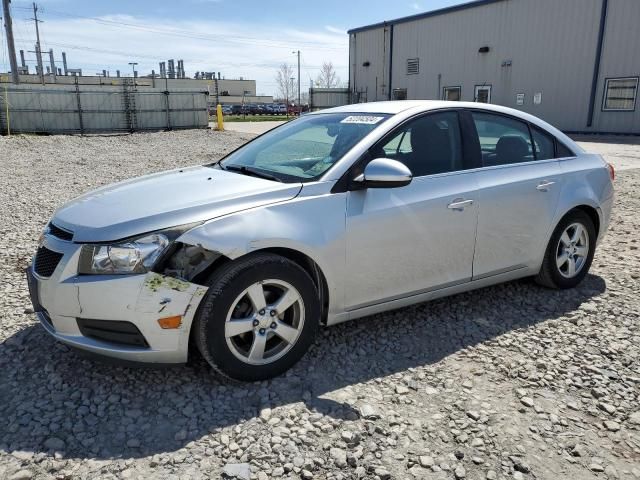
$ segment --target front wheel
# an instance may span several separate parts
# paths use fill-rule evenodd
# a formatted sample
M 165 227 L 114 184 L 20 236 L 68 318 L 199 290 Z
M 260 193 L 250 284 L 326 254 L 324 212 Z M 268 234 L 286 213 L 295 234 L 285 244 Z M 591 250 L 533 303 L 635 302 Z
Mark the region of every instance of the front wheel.
M 295 263 L 281 256 L 270 254 L 254 254 L 228 264 L 210 278 L 210 287 L 199 308 L 194 325 L 195 342 L 202 355 L 214 369 L 231 378 L 246 381 L 262 380 L 279 375 L 295 364 L 304 354 L 312 343 L 320 322 L 320 304 L 317 290 L 314 283 L 305 270 Z
M 551 288 L 564 289 L 573 288 L 579 284 L 587 274 L 591 265 L 595 251 L 596 241 L 596 231 L 592 220 L 586 213 L 580 210 L 574 210 L 566 215 L 560 222 L 554 231 L 548 245 L 541 269 L 535 280 L 540 284 Z

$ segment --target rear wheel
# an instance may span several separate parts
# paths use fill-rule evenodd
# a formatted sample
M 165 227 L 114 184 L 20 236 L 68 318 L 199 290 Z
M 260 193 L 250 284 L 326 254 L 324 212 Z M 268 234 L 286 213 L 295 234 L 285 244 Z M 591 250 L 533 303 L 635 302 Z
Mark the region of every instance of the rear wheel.
M 210 278 L 210 287 L 198 310 L 194 327 L 196 345 L 206 360 L 218 371 L 227 376 L 238 380 L 253 381 L 277 376 L 293 366 L 304 354 L 312 343 L 320 321 L 320 304 L 316 287 L 309 275 L 297 264 L 281 256 L 270 254 L 255 254 L 228 264 Z
M 547 248 L 541 269 L 535 280 L 540 284 L 552 288 L 564 289 L 576 287 L 587 274 L 591 265 L 595 251 L 596 233 L 593 222 L 587 214 L 580 210 L 574 210 L 565 216 L 554 230 Z

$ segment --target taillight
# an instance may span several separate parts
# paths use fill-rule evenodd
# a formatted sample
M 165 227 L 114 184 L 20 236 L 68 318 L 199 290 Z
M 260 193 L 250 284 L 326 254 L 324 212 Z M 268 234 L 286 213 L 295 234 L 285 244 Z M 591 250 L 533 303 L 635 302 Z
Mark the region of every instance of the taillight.
M 615 179 L 615 170 L 613 165 L 609 163 L 607 163 L 607 169 L 608 167 L 610 177 L 613 182 Z

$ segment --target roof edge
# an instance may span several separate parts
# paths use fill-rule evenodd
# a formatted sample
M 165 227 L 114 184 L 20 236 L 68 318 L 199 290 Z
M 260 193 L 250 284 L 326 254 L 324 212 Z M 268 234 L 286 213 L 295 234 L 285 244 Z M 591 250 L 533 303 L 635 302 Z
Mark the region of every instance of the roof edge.
M 404 23 L 454 12 L 482 6 L 500 2 L 507 0 L 475 0 L 464 3 L 422 13 L 404 17 L 397 18 L 392 20 L 379 22 L 377 23 L 351 29 L 347 31 L 349 35 L 360 32 L 392 25 Z

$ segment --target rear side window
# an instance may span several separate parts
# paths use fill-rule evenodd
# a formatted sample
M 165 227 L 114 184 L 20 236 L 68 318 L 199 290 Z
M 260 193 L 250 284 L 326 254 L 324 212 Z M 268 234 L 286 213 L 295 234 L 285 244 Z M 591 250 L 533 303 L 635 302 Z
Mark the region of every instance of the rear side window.
M 537 128 L 532 126 L 531 130 L 535 152 L 535 156 L 536 160 L 546 160 L 555 158 L 555 145 L 554 138 L 548 134 Z
M 482 152 L 483 166 L 491 166 L 513 164 L 533 161 L 535 158 L 528 125 L 523 122 L 507 117 L 490 113 L 472 112 L 472 117 L 474 121 Z
M 562 143 L 560 141 L 556 141 L 556 154 L 557 152 L 556 158 L 563 158 L 574 157 L 576 156 L 574 152 L 572 151 Z
M 405 164 L 415 177 L 423 176 L 456 171 L 464 169 L 463 162 L 461 136 L 458 119 L 458 114 L 454 112 L 442 112 L 429 114 L 409 122 L 394 133 L 389 140 L 383 141 L 381 146 L 374 149 L 374 155 L 395 159 Z

